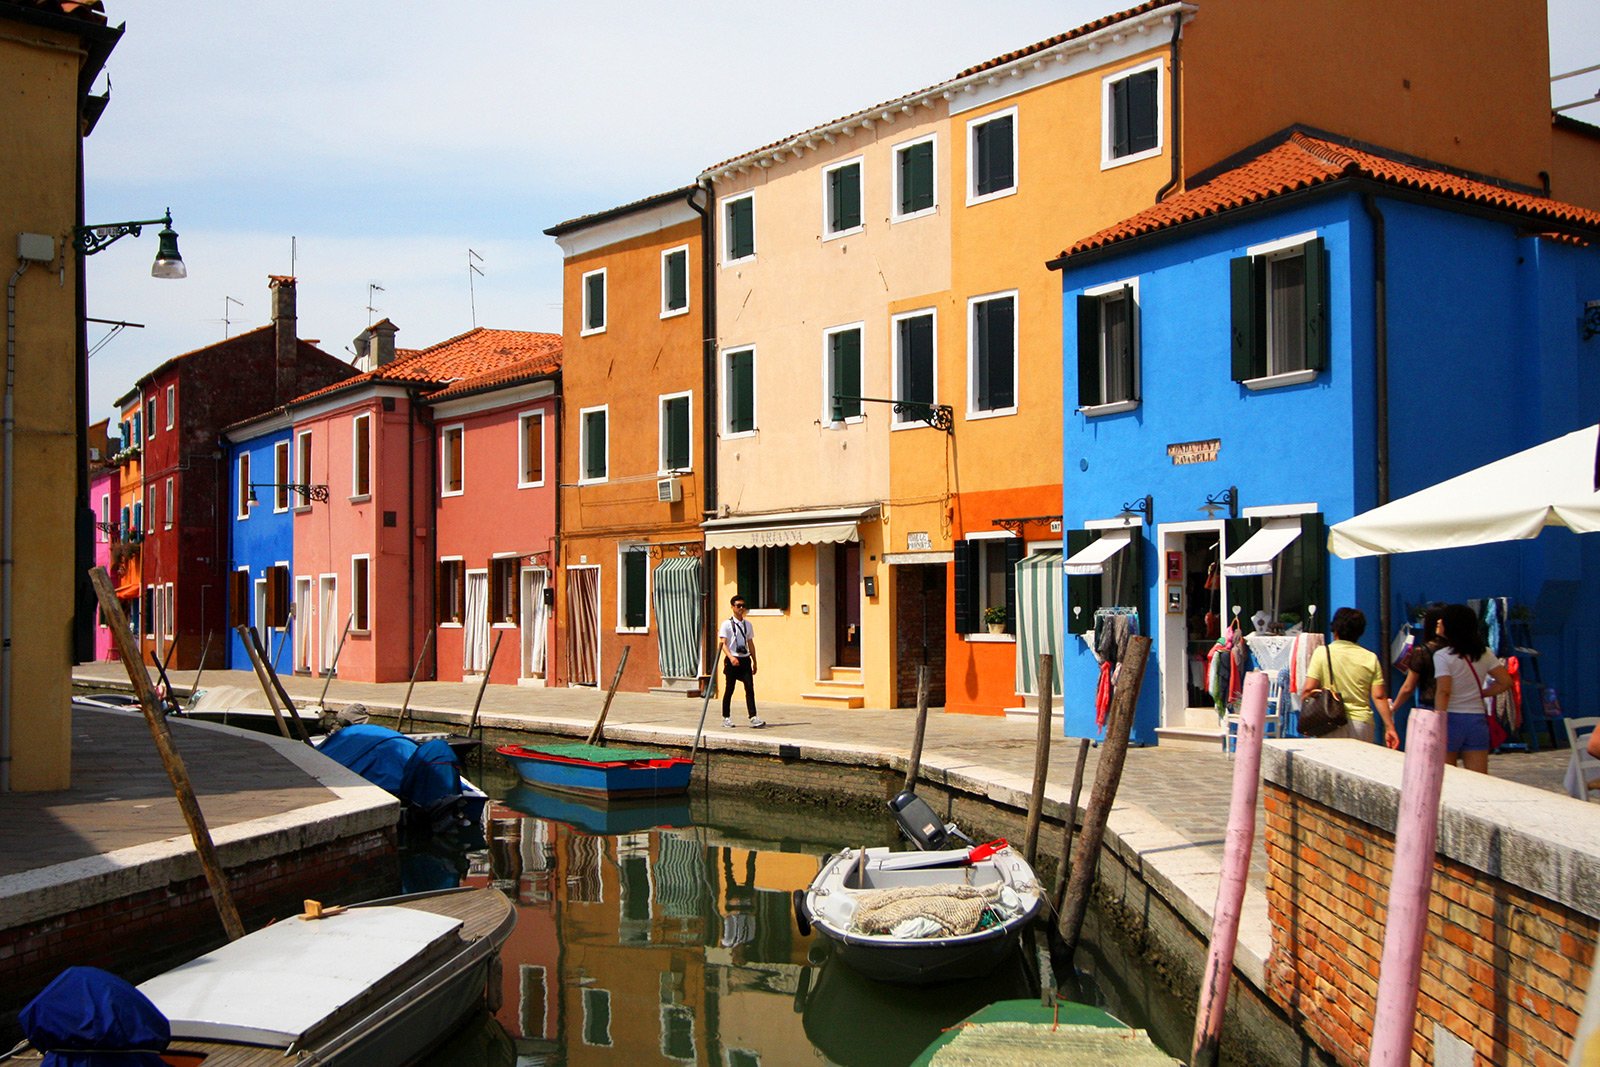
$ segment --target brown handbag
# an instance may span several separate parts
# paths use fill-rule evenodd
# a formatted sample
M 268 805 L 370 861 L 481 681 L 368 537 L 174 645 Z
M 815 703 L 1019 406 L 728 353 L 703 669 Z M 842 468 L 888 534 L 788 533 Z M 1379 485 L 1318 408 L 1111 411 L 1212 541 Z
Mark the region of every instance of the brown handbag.
M 1302 735 L 1317 738 L 1325 736 L 1348 724 L 1349 718 L 1343 701 L 1336 691 L 1330 644 L 1324 646 L 1328 662 L 1328 683 L 1303 696 L 1299 720 L 1299 730 Z

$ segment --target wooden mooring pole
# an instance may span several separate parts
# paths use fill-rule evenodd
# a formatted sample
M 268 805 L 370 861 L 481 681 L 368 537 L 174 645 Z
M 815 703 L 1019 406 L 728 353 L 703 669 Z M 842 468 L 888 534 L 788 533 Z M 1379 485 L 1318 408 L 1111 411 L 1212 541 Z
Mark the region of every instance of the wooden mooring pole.
M 1075 952 L 1096 873 L 1107 820 L 1118 789 L 1128 746 L 1135 709 L 1152 642 L 1148 636 L 1136 635 L 1128 637 L 1113 689 L 1106 737 L 1097 764 L 1096 777 L 1085 815 L 1083 833 L 1083 855 L 1070 871 L 1068 890 L 1058 927 L 1062 940 L 1062 958 L 1070 961 Z
M 919 773 L 927 720 L 930 689 L 930 668 L 926 665 L 917 667 L 917 700 L 913 742 L 908 760 L 904 791 L 912 791 Z
M 1225 839 L 1222 871 L 1213 916 L 1213 929 L 1201 987 L 1189 1067 L 1212 1067 L 1217 1063 L 1253 844 L 1260 777 L 1261 753 L 1269 682 L 1265 672 L 1254 671 L 1245 676 L 1233 772 L 1232 794 Z
M 596 722 L 586 739 L 586 743 L 593 745 L 603 744 L 603 736 L 604 724 L 624 671 L 632 647 L 625 645 L 616 670 L 605 697 L 602 708 Z
M 504 630 L 497 632 L 475 699 L 468 727 L 469 735 L 478 728 L 481 704 L 486 690 L 504 633 Z M 626 661 L 626 649 L 622 658 Z
M 1024 846 L 1024 858 L 1031 867 L 1036 863 L 1039 831 L 1050 755 L 1051 723 L 1053 708 L 1053 657 L 1047 652 L 1038 657 L 1038 680 L 1036 745 L 1034 774 L 1027 816 Z
M 235 625 L 235 631 L 242 641 L 279 730 L 286 739 L 295 740 L 279 706 L 276 695 L 269 681 L 252 632 L 246 624 Z
M 430 650 L 434 637 L 434 630 L 430 628 L 425 637 L 424 644 L 414 666 L 403 701 L 401 710 L 397 722 L 397 731 L 404 734 L 410 714 L 410 700 L 421 668 Z
M 1078 749 L 1069 802 L 1065 811 L 1062 849 L 1051 899 L 1053 913 L 1060 914 L 1066 887 L 1077 823 L 1077 812 L 1088 752 L 1090 748 L 1090 740 L 1085 737 L 1079 739 Z
M 268 657 L 266 646 L 260 639 L 258 633 L 253 629 L 246 629 L 244 633 L 247 641 L 254 649 L 254 655 L 284 710 L 287 718 L 300 740 L 308 744 L 312 743 L 308 728 L 300 717 L 295 703 L 287 691 L 277 673 L 274 665 Z

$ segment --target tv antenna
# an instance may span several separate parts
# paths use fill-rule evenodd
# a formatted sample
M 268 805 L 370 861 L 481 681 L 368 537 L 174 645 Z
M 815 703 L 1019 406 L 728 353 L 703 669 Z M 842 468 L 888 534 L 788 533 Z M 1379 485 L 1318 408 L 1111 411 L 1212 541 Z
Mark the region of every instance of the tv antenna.
M 229 335 L 231 324 L 231 320 L 229 316 L 229 305 L 238 305 L 241 309 L 244 307 L 243 302 L 229 296 L 225 296 L 224 313 L 222 318 L 225 340 Z
M 475 300 L 475 293 L 474 276 L 485 276 L 485 272 L 475 264 L 484 261 L 482 256 L 469 247 L 467 251 L 468 255 L 468 262 L 469 298 L 471 309 L 471 319 L 473 328 L 477 327 Z
M 366 309 L 369 314 L 368 326 L 372 326 L 372 316 L 379 309 L 374 306 L 374 293 L 387 291 L 382 286 L 376 283 L 368 283 L 368 303 Z

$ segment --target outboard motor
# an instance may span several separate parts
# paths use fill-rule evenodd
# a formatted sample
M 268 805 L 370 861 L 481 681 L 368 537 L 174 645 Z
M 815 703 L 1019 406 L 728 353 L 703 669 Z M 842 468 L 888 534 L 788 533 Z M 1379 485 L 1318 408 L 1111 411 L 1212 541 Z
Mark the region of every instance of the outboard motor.
M 945 823 L 926 802 L 908 788 L 889 801 L 889 808 L 894 815 L 902 833 L 921 851 L 937 851 L 952 847 L 954 840 L 971 847 L 975 843 L 953 823 Z

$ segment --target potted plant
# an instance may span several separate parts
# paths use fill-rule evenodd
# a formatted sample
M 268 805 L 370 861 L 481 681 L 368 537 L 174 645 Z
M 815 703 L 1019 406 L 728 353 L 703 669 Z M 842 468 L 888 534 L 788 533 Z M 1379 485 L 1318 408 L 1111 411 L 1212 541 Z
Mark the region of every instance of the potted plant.
M 1004 605 L 993 605 L 983 610 L 983 619 L 987 626 L 988 631 L 993 634 L 1001 634 L 1005 633 L 1008 616 L 1008 612 Z

